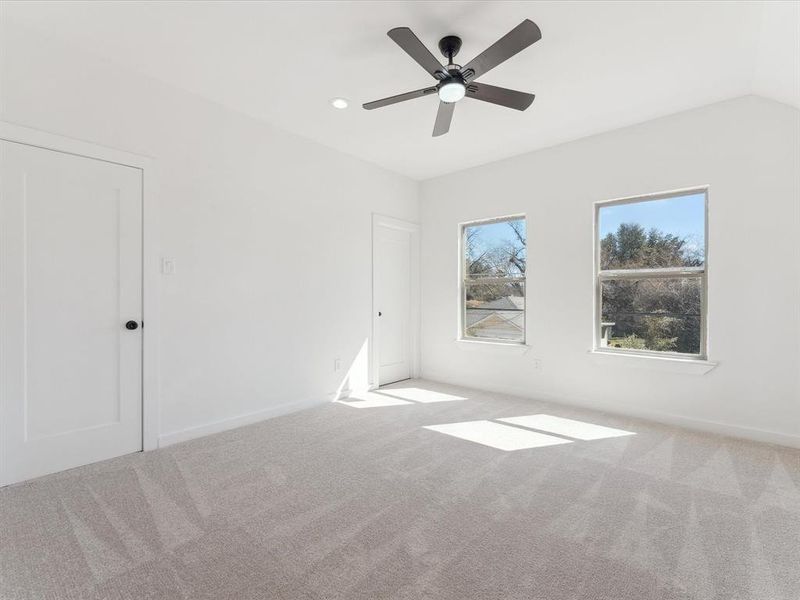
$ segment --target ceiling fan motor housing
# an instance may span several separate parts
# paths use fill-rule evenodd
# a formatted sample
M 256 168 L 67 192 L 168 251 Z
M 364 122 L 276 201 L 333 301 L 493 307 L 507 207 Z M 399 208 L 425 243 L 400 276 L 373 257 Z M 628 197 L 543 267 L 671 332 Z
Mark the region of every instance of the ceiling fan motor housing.
M 466 83 L 462 74 L 460 65 L 453 64 L 453 59 L 460 49 L 462 44 L 461 38 L 452 35 L 443 37 L 439 42 L 438 46 L 443 55 L 448 59 L 448 64 L 446 67 L 446 74 L 440 73 L 440 81 L 437 87 L 437 91 L 440 98 L 443 102 L 452 103 L 457 101 L 464 97 L 466 89 Z
M 452 35 L 444 37 L 439 41 L 438 46 L 443 55 L 448 58 L 449 62 L 452 63 L 452 59 L 458 54 L 462 44 L 462 40 L 457 36 Z

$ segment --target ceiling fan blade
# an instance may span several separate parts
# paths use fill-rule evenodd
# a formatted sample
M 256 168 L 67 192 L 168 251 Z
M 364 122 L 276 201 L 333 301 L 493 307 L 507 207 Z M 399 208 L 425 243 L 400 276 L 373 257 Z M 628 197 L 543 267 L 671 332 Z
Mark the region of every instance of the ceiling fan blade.
M 416 98 L 435 93 L 437 91 L 436 86 L 422 89 L 397 95 L 370 102 L 366 103 L 362 105 L 364 109 L 370 110 Z
M 387 35 L 394 41 L 409 55 L 430 74 L 438 79 L 448 76 L 443 66 L 408 27 L 399 27 L 390 30 Z
M 518 110 L 523 111 L 529 107 L 536 95 L 505 88 L 479 83 L 470 83 L 467 87 L 467 92 L 466 96 L 472 98 Z
M 446 134 L 449 130 L 452 119 L 455 103 L 447 103 L 440 101 L 432 137 L 437 137 Z
M 542 38 L 540 28 L 532 21 L 527 19 L 520 24 L 463 67 L 462 72 L 467 80 L 474 80 Z

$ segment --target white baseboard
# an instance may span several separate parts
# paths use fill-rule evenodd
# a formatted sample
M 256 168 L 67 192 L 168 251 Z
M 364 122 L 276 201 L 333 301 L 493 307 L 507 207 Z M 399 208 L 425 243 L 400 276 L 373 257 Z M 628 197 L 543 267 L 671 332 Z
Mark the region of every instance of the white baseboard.
M 259 422 L 268 419 L 284 415 L 330 402 L 328 398 L 322 399 L 301 400 L 285 403 L 262 410 L 237 416 L 222 420 L 159 435 L 158 440 L 158 447 L 164 447 L 185 441 Z
M 423 378 L 430 381 L 471 388 L 478 390 L 512 395 L 524 398 L 578 407 L 616 415 L 627 416 L 714 434 L 791 447 L 800 449 L 800 436 L 755 428 L 723 423 L 635 407 L 629 405 L 605 402 L 601 403 L 591 402 L 587 399 L 577 399 L 558 396 L 515 387 L 495 382 L 483 382 L 479 384 L 459 378 L 451 377 L 441 374 L 425 372 Z

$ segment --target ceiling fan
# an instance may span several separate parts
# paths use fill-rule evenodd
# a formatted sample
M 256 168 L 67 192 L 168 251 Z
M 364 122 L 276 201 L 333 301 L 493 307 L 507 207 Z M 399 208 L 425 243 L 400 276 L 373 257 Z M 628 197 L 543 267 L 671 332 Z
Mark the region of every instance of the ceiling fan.
M 462 43 L 460 38 L 452 35 L 442 38 L 438 45 L 439 49 L 448 60 L 448 64 L 443 66 L 407 26 L 392 29 L 386 34 L 395 42 L 434 78 L 439 81 L 436 85 L 363 104 L 364 109 L 370 110 L 436 93 L 440 101 L 433 132 L 434 137 L 448 133 L 456 102 L 465 97 L 472 98 L 522 111 L 528 108 L 534 99 L 534 95 L 509 89 L 478 83 L 474 80 L 542 38 L 541 31 L 535 23 L 527 19 L 520 24 L 464 66 L 454 64 L 453 59 L 459 51 Z

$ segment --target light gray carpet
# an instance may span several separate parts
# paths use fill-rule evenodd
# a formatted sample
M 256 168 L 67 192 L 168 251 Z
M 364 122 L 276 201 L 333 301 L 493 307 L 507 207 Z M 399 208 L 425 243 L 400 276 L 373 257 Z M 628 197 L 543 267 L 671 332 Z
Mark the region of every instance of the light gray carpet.
M 4 599 L 340 599 L 689 600 L 797 600 L 800 596 L 800 451 L 745 442 L 495 394 L 480 393 L 424 382 L 405 382 L 370 398 L 406 403 L 372 408 L 333 404 L 152 452 L 128 456 L 0 490 L 0 597 Z M 422 427 L 426 426 L 543 413 L 626 430 L 636 434 L 506 452 Z M 408 389 L 422 388 L 467 398 L 459 400 Z

